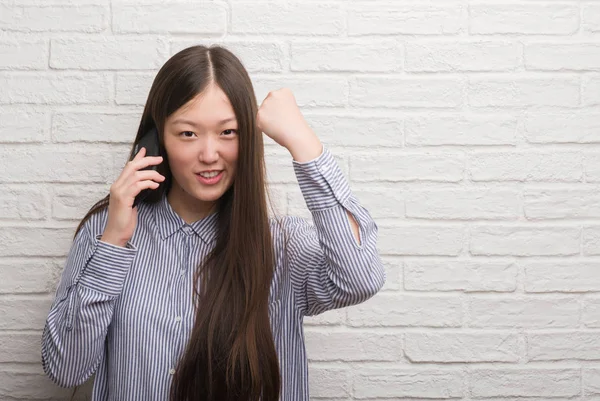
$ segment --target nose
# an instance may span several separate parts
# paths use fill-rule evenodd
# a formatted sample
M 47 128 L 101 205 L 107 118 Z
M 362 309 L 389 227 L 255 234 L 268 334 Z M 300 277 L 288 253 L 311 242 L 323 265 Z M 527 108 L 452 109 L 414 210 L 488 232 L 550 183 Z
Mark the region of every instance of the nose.
M 211 135 L 205 135 L 201 144 L 198 156 L 200 162 L 204 164 L 208 165 L 218 162 L 219 156 L 218 141 Z

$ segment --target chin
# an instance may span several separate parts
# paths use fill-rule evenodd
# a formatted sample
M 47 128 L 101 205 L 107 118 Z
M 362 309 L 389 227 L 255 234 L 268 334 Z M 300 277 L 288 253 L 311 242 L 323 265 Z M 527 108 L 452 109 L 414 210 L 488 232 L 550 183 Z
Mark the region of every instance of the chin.
M 195 190 L 188 192 L 195 198 L 200 201 L 207 202 L 215 202 L 219 200 L 223 195 L 227 191 L 221 188 L 217 189 L 205 190 L 203 191 L 195 188 Z

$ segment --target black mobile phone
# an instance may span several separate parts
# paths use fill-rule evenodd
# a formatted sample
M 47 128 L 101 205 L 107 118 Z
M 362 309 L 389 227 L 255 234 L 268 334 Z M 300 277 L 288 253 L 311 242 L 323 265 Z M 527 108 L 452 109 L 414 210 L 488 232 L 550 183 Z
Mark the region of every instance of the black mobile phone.
M 135 145 L 133 153 L 132 160 L 143 146 L 146 150 L 146 156 L 161 156 L 160 151 L 160 147 L 157 129 L 154 127 L 146 132 Z M 152 189 L 143 189 L 134 199 L 133 207 L 137 206 L 141 202 L 151 193 Z M 157 165 L 152 165 L 144 168 L 141 170 L 157 170 Z

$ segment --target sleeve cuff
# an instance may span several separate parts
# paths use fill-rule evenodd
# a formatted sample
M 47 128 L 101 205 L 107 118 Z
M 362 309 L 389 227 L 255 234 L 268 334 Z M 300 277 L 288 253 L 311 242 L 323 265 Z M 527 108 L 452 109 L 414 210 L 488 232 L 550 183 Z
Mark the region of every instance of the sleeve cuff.
M 308 208 L 312 212 L 327 209 L 345 203 L 351 194 L 348 183 L 339 166 L 328 148 L 324 147 L 322 154 L 315 159 L 307 162 L 301 162 L 293 161 L 294 170 L 301 190 Z
M 128 242 L 126 247 L 121 247 L 101 241 L 100 239 L 101 235 L 96 236 L 96 245 L 95 250 L 83 272 L 79 282 L 82 285 L 93 290 L 117 297 L 121 293 L 125 279 L 128 273 L 133 260 L 137 253 L 137 248 Z

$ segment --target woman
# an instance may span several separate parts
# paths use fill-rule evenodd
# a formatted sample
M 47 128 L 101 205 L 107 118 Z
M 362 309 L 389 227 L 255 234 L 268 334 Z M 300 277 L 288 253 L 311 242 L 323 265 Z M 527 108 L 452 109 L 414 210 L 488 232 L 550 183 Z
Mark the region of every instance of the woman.
M 302 326 L 303 317 L 363 302 L 380 290 L 386 277 L 376 249 L 376 226 L 367 211 L 358 203 L 332 156 L 304 120 L 291 92 L 287 88 L 270 93 L 258 109 L 249 76 L 239 60 L 225 48 L 196 46 L 181 51 L 166 62 L 155 78 L 142 116 L 135 143 L 152 127 L 157 128 L 162 158 L 145 156 L 145 148 L 134 154 L 110 189 L 110 194 L 94 206 L 79 225 L 42 337 L 43 370 L 59 385 L 69 387 L 82 384 L 95 372 L 93 400 L 308 400 L 308 374 Z M 289 150 L 299 185 L 314 219 L 314 226 L 296 217 L 269 218 L 267 209 L 262 132 Z M 145 201 L 132 208 L 136 195 L 147 188 L 152 191 Z

